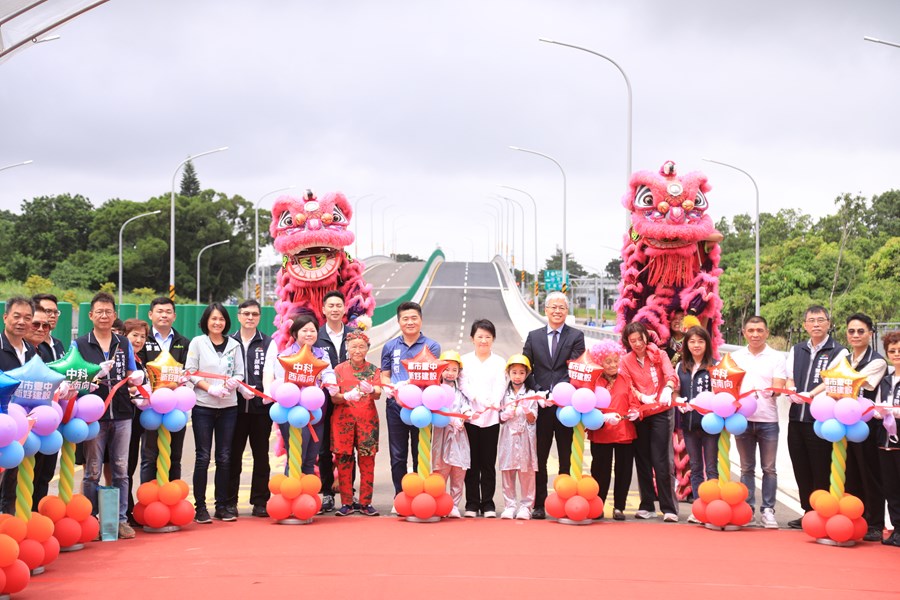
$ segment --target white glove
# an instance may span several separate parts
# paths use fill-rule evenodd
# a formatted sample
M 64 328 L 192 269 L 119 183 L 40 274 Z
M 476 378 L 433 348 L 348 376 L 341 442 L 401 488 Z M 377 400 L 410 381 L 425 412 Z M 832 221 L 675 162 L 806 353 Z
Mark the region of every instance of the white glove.
M 149 404 L 149 400 L 144 398 L 143 396 L 138 395 L 136 396 L 131 396 L 131 401 L 137 408 L 142 409 L 148 404 Z
M 673 390 L 669 386 L 665 386 L 661 392 L 659 401 L 662 405 L 666 406 L 670 406 L 672 402 Z
M 330 384 L 324 386 L 325 390 L 327 390 L 332 396 L 338 393 L 339 393 L 340 389 L 337 385 Z
M 462 419 L 456 418 L 452 418 L 450 422 L 451 427 L 457 431 L 460 431 L 464 429 L 464 423 Z
M 234 377 L 230 377 L 224 381 L 224 388 L 229 391 L 233 391 L 235 389 L 240 386 L 240 381 Z
M 642 403 L 645 404 L 651 404 L 656 403 L 656 399 L 655 395 L 646 395 L 642 394 L 640 397 Z
M 892 407 L 891 412 L 895 418 L 900 419 L 900 408 L 893 408 Z
M 622 419 L 621 416 L 615 413 L 610 414 L 605 414 L 605 424 L 611 426 L 615 426 L 619 424 Z
M 144 372 L 141 370 L 135 370 L 128 376 L 129 384 L 136 387 L 142 385 L 144 382 Z
M 114 360 L 108 360 L 100 363 L 99 362 L 100 370 L 96 377 L 99 378 L 106 378 L 114 364 Z
M 247 388 L 243 386 L 239 386 L 237 389 L 238 393 L 246 400 L 251 400 L 255 395 L 252 390 Z
M 626 418 L 630 421 L 634 421 L 638 419 L 640 415 L 640 413 L 637 409 L 631 408 L 633 409 L 629 409 L 628 414 L 627 412 Z
M 366 380 L 364 380 L 359 383 L 358 389 L 364 394 L 368 394 L 374 392 L 374 387 L 371 383 Z
M 344 399 L 349 402 L 354 402 L 360 400 L 361 396 L 359 389 L 354 388 L 349 391 L 343 394 Z
M 61 399 L 65 399 L 68 395 L 70 390 L 68 382 L 64 380 L 60 384 L 58 388 L 58 397 Z
M 220 385 L 214 385 L 210 386 L 207 392 L 209 396 L 224 399 L 228 397 L 230 393 L 227 389 Z
M 679 406 L 679 410 L 683 413 L 685 413 L 693 411 L 694 409 L 690 404 L 685 402 L 684 404 L 680 405 Z

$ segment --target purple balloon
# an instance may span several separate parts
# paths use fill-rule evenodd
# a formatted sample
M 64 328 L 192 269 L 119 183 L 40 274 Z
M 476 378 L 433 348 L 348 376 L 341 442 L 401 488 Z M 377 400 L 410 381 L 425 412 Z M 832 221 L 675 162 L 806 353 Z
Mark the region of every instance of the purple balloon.
M 17 432 L 17 423 L 12 417 L 7 414 L 0 413 L 0 447 L 8 446 L 10 443 L 18 439 L 16 436 Z
M 810 413 L 816 420 L 824 422 L 834 418 L 835 400 L 823 393 L 815 397 L 810 404 Z
M 571 383 L 565 382 L 560 382 L 553 387 L 552 394 L 552 398 L 555 404 L 559 406 L 570 406 L 572 402 L 572 397 L 575 392 L 575 388 Z
M 747 418 L 749 418 L 756 412 L 758 405 L 756 395 L 752 394 L 745 397 L 740 400 L 741 406 L 737 412 Z
M 302 406 L 311 412 L 322 407 L 325 402 L 325 394 L 318 386 L 308 386 L 301 389 L 300 404 Z
M 702 408 L 708 410 L 713 410 L 713 402 L 715 398 L 715 394 L 710 391 L 704 391 L 697 394 L 695 398 L 690 402 L 693 406 Z
M 420 388 L 414 385 L 408 384 L 400 387 L 397 393 L 400 404 L 405 407 L 412 409 L 422 405 L 422 392 Z
M 166 414 L 170 412 L 176 407 L 177 399 L 174 390 L 167 388 L 159 388 L 151 393 L 150 400 L 150 405 L 158 414 Z
M 196 404 L 196 395 L 192 388 L 185 386 L 180 386 L 174 389 L 174 393 L 176 398 L 176 408 L 182 411 L 187 412 L 191 410 Z
M 443 391 L 445 395 L 445 401 L 444 406 L 452 406 L 455 400 L 455 391 L 453 387 L 447 384 L 441 384 L 440 386 Z
M 734 397 L 726 392 L 718 392 L 713 399 L 713 412 L 722 418 L 726 418 L 736 413 L 735 403 Z
M 858 400 L 860 405 L 861 413 L 861 421 L 867 422 L 871 420 L 875 415 L 875 411 L 870 408 L 874 406 L 874 402 L 871 400 L 863 397 L 859 397 Z
M 300 403 L 301 395 L 301 390 L 296 384 L 289 382 L 282 382 L 273 393 L 273 398 L 282 406 L 286 408 L 292 408 Z
M 861 416 L 861 408 L 857 399 L 855 398 L 842 398 L 836 402 L 834 410 L 834 416 L 837 420 L 845 425 L 851 425 L 859 421 Z
M 597 386 L 594 391 L 595 399 L 595 408 L 602 409 L 608 408 L 611 403 L 611 396 L 609 390 L 606 388 L 601 386 Z
M 439 410 L 445 406 L 445 396 L 444 391 L 439 385 L 430 385 L 425 388 L 422 393 L 422 404 L 431 411 Z
M 75 400 L 76 404 L 72 415 L 77 414 L 77 417 L 89 424 L 98 420 L 102 417 L 104 410 L 104 400 L 97 395 L 93 394 L 87 394 Z
M 587 388 L 579 388 L 572 394 L 571 401 L 571 406 L 577 411 L 582 414 L 589 412 L 595 408 L 596 400 L 595 392 Z
M 62 417 L 50 406 L 42 405 L 32 408 L 31 415 L 35 420 L 32 431 L 39 436 L 47 436 L 58 428 Z
M 29 432 L 29 428 L 27 418 L 27 413 L 24 408 L 20 404 L 11 403 L 8 407 L 8 415 L 16 421 L 16 440 L 19 440 L 25 437 Z

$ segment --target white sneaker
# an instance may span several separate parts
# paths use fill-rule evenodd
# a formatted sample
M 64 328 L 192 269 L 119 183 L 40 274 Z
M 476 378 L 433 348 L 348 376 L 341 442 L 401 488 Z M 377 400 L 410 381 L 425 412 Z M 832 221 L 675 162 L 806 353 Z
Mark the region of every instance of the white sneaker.
M 679 521 L 679 517 L 677 514 L 671 513 L 665 513 L 663 519 L 664 522 L 672 522 L 676 523 Z
M 466 510 L 462 515 L 466 518 L 473 518 L 477 517 L 477 513 L 476 511 Z
M 636 511 L 635 516 L 638 519 L 643 519 L 645 520 L 650 519 L 654 519 L 658 517 L 658 514 L 654 511 L 648 511 L 643 509 Z
M 513 505 L 512 507 L 508 507 L 503 510 L 500 516 L 501 519 L 514 519 L 516 515 L 516 509 Z
M 525 506 L 521 506 L 516 513 L 515 518 L 519 520 L 531 520 L 531 510 Z
M 461 515 L 458 507 L 454 506 L 448 515 L 448 518 L 461 518 Z
M 492 510 L 488 510 L 490 511 L 484 511 L 483 515 L 485 519 L 486 518 L 496 518 L 496 512 Z
M 399 514 L 396 508 L 394 507 L 392 507 L 391 511 L 391 515 L 399 516 Z
M 761 525 L 765 528 L 772 529 L 778 529 L 779 525 L 775 518 L 774 511 L 772 508 L 764 508 L 761 515 L 760 520 Z
M 693 524 L 702 524 L 702 520 L 701 522 L 696 516 L 694 516 L 692 512 L 687 518 L 687 522 Z

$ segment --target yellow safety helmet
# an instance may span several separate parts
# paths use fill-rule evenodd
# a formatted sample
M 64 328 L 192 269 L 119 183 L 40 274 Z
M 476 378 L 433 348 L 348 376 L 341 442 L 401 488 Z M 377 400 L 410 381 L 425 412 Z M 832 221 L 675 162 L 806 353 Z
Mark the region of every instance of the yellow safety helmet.
M 700 320 L 696 316 L 692 315 L 686 315 L 682 321 L 682 327 L 683 331 L 686 331 L 692 327 L 697 326 L 702 326 Z
M 454 350 L 445 350 L 440 354 L 439 360 L 450 361 L 456 362 L 461 369 L 463 365 L 460 354 Z
M 529 372 L 532 370 L 531 363 L 528 357 L 522 354 L 515 354 L 510 357 L 507 362 L 506 367 L 507 371 L 511 366 L 516 365 L 524 365 Z

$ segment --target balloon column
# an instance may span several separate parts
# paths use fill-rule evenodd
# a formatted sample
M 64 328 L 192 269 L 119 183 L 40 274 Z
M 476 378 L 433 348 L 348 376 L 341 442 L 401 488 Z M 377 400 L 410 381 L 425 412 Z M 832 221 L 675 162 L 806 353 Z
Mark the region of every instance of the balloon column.
M 409 376 L 409 384 L 400 386 L 396 389 L 396 398 L 401 407 L 401 420 L 408 425 L 416 426 L 419 430 L 417 449 L 417 472 L 405 475 L 402 481 L 402 491 L 395 497 L 394 507 L 399 515 L 413 522 L 433 522 L 448 515 L 453 507 L 452 498 L 445 491 L 445 481 L 442 475 L 431 473 L 432 427 L 446 427 L 451 421 L 446 414 L 454 399 L 452 388 L 440 384 L 440 375 L 449 362 L 436 358 L 426 346 L 415 358 L 401 361 Z
M 861 500 L 849 494 L 845 494 L 847 441 L 864 441 L 869 433 L 868 425 L 863 418 L 867 402 L 859 401 L 858 396 L 865 377 L 851 367 L 845 357 L 835 368 L 820 371 L 825 385 L 824 396 L 817 396 L 811 403 L 810 410 L 815 418 L 814 429 L 818 436 L 832 443 L 832 458 L 829 490 L 815 490 L 810 497 L 810 503 L 814 510 L 805 514 L 802 520 L 802 529 L 819 543 L 844 546 L 850 546 L 863 537 L 867 530 L 867 524 L 863 516 L 864 506 Z M 871 410 L 866 414 L 871 418 Z
M 62 551 L 73 551 L 82 549 L 84 544 L 97 538 L 100 530 L 99 520 L 91 514 L 92 510 L 91 502 L 83 494 L 73 494 L 67 503 L 58 496 L 46 496 L 39 502 L 38 509 L 39 514 L 50 519 L 53 523 L 53 536 L 56 540 L 58 548 Z
M 55 544 L 55 539 L 46 531 L 52 532 L 53 524 L 39 519 L 32 527 L 17 517 L 4 514 L 0 516 L 0 594 L 5 596 L 23 591 L 30 581 L 33 565 L 40 567 L 43 561 L 50 562 L 58 556 L 58 545 Z
M 322 486 L 319 476 L 301 473 L 302 457 L 302 428 L 318 423 L 322 417 L 322 408 L 325 402 L 325 394 L 315 383 L 319 373 L 328 365 L 313 354 L 309 347 L 305 345 L 294 355 L 277 358 L 285 371 L 284 381 L 273 386 L 272 396 L 275 400 L 270 409 L 270 416 L 277 425 L 289 424 L 288 461 L 288 475 L 278 474 L 270 479 L 269 486 L 272 495 L 267 503 L 267 513 L 278 522 L 289 524 L 309 523 L 321 506 L 321 499 L 318 494 Z M 296 520 L 289 519 L 292 515 Z

